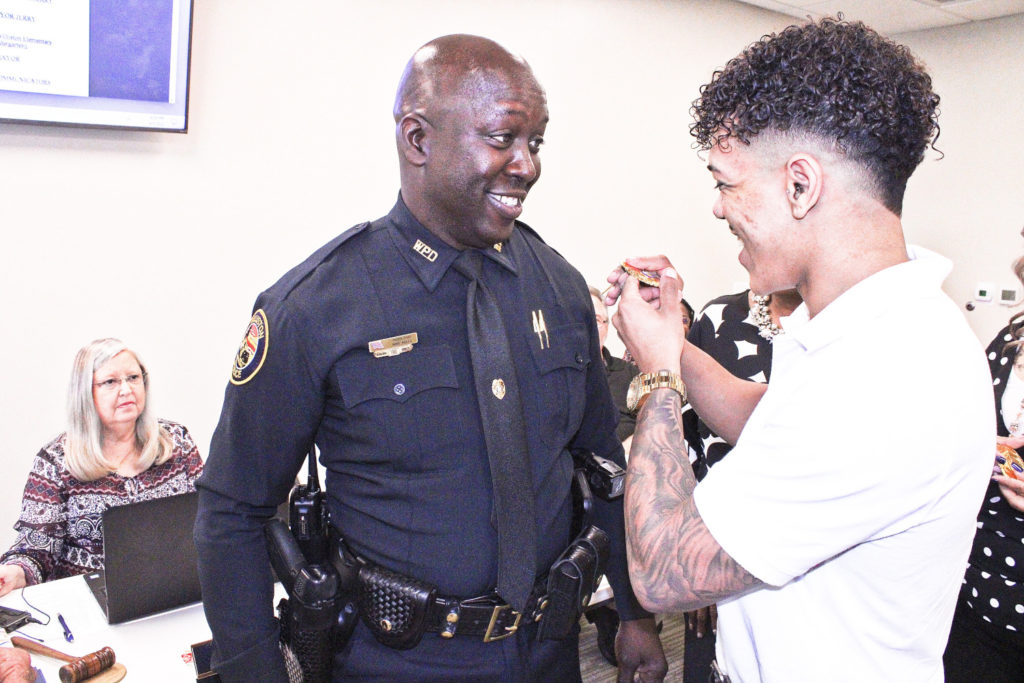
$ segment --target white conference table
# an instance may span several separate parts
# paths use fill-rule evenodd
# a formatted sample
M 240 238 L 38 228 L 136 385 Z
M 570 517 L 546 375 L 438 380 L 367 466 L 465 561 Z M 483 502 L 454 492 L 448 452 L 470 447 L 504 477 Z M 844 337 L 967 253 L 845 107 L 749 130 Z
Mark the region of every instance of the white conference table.
M 31 623 L 10 634 L 0 631 L 0 646 L 10 646 L 9 640 L 12 635 L 27 636 L 44 640 L 42 644 L 74 657 L 82 656 L 108 646 L 114 649 L 115 659 L 126 667 L 125 681 L 163 683 L 196 681 L 196 674 L 191 659 L 190 645 L 210 639 L 210 632 L 200 602 L 117 625 L 109 625 L 103 612 L 81 575 L 24 588 L 24 595 L 31 607 L 22 598 L 22 590 L 16 590 L 0 599 L 1 605 L 29 612 L 40 621 L 48 621 L 41 611 L 49 614 L 50 620 L 46 625 Z M 32 653 L 32 665 L 42 671 L 47 683 L 58 683 L 58 670 L 65 662 Z M 75 639 L 69 643 L 64 639 L 63 630 L 57 618 L 58 612 L 63 616 Z

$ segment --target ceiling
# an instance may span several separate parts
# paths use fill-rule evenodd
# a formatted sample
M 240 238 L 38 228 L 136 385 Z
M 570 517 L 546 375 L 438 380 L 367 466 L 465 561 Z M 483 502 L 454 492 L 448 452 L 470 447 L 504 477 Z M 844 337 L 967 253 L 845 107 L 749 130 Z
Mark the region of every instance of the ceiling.
M 955 25 L 1024 13 L 1024 0 L 739 0 L 746 3 L 803 19 L 843 13 L 846 19 L 862 21 L 883 34 L 893 34 Z

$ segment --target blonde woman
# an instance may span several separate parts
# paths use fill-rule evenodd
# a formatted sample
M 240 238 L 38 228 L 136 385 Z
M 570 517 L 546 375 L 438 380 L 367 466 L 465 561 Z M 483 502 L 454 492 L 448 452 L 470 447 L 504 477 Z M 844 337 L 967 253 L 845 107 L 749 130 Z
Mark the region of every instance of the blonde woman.
M 67 430 L 48 443 L 35 456 L 24 492 L 21 513 L 14 527 L 18 534 L 15 544 L 0 558 L 0 596 L 23 586 L 90 572 L 103 567 L 102 513 L 106 508 L 194 491 L 194 481 L 203 467 L 197 448 L 185 426 L 155 417 L 148 404 L 149 376 L 139 356 L 118 339 L 98 339 L 78 351 L 72 371 L 67 400 Z

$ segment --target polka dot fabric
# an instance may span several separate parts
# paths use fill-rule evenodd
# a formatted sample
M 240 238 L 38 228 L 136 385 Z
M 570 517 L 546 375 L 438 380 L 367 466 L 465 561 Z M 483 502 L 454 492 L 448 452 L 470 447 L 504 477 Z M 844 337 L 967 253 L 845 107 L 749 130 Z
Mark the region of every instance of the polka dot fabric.
M 975 613 L 987 622 L 1018 633 L 1024 633 L 1024 514 L 1015 510 L 1004 500 L 998 487 L 994 482 L 990 482 L 977 522 L 977 530 L 962 589 L 961 598 Z M 993 379 L 998 435 L 1008 435 L 1006 422 L 1014 419 L 1016 415 L 1004 416 L 1000 410 L 1001 401 L 1013 364 L 1016 348 L 1004 349 L 1005 344 L 1014 338 L 1004 328 L 986 350 Z

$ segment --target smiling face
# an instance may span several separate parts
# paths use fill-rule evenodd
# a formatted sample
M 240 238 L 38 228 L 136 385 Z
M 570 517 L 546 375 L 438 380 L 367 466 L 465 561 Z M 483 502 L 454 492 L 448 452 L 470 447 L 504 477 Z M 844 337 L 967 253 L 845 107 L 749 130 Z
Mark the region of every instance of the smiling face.
M 713 207 L 715 217 L 726 221 L 730 230 L 742 244 L 738 262 L 749 272 L 751 290 L 758 294 L 767 294 L 777 290 L 794 287 L 801 277 L 799 252 L 802 245 L 795 243 L 797 231 L 792 229 L 791 215 L 785 193 L 786 184 L 784 168 L 770 163 L 774 155 L 759 152 L 756 145 L 747 145 L 733 139 L 727 139 L 708 150 L 708 168 L 716 182 L 717 195 Z
M 105 434 L 128 427 L 132 428 L 145 407 L 146 395 L 146 388 L 142 369 L 134 355 L 128 351 L 122 351 L 102 365 L 93 374 L 93 398 L 97 414 Z
M 523 209 L 523 201 L 541 173 L 539 152 L 548 119 L 545 95 L 527 70 L 516 74 L 497 69 L 466 74 L 443 110 L 429 120 L 431 125 L 425 142 L 429 151 L 423 168 L 422 185 L 424 205 L 417 216 L 426 227 L 456 248 L 483 248 L 507 239 Z

